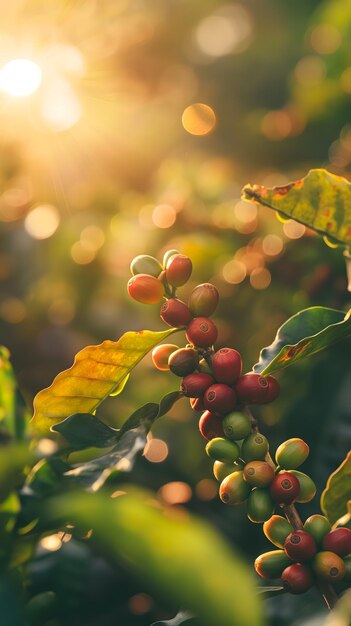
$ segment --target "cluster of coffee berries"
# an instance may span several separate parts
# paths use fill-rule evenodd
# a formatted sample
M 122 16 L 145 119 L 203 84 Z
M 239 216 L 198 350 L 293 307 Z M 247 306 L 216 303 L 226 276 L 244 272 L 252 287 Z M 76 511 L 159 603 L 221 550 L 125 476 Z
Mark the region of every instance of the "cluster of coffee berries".
M 333 530 L 327 518 L 321 515 L 313 515 L 308 518 L 301 529 L 295 531 L 288 520 L 278 515 L 273 515 L 263 526 L 264 533 L 271 543 L 280 548 L 260 555 L 255 562 L 255 569 L 260 576 L 266 579 L 280 579 L 283 586 L 286 590 L 294 594 L 304 593 L 314 584 L 320 582 L 338 582 L 346 578 L 351 578 L 351 532 L 348 528 L 340 527 Z
M 182 255 L 176 250 L 171 250 L 165 253 L 162 264 L 154 257 L 149 255 L 139 255 L 132 260 L 130 268 L 133 276 L 128 283 L 128 293 L 134 299 L 144 304 L 153 304 L 161 301 L 164 296 L 171 295 L 175 292 L 176 288 L 185 284 L 190 278 L 192 271 L 192 263 L 189 257 Z

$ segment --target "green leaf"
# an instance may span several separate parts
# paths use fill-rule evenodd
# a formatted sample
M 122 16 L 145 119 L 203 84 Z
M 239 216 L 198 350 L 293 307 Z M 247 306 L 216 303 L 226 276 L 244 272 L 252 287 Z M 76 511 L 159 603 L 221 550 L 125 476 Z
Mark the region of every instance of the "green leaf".
M 179 611 L 175 617 L 171 619 L 154 622 L 151 626 L 179 626 L 183 624 L 191 622 L 193 624 L 195 624 L 194 617 L 192 614 L 187 611 Z
M 286 593 L 286 590 L 281 586 L 264 586 L 262 587 L 258 587 L 257 589 L 257 593 L 263 595 L 264 599 L 270 598 L 282 593 Z
M 351 590 L 347 589 L 339 599 L 332 611 L 328 615 L 323 623 L 323 626 L 349 626 L 351 622 Z
M 119 431 L 106 425 L 94 415 L 87 413 L 78 413 L 68 417 L 64 420 L 53 426 L 51 430 L 60 434 L 69 442 L 70 446 L 77 450 L 89 447 L 104 448 L 112 446 L 116 441 L 116 435 Z
M 75 413 L 93 413 L 105 398 L 122 390 L 127 377 L 131 371 L 150 350 L 178 329 L 169 329 L 162 332 L 145 331 L 125 333 L 117 342 L 105 341 L 99 345 L 86 347 L 77 354 L 72 367 L 58 374 L 51 385 L 37 394 L 34 400 L 34 414 L 31 421 L 33 435 L 49 435 L 50 427 Z
M 65 472 L 65 476 L 76 479 L 80 483 L 86 488 L 92 491 L 96 491 L 102 487 L 113 471 L 129 471 L 133 468 L 136 457 L 139 452 L 144 449 L 147 441 L 147 434 L 153 422 L 158 418 L 168 412 L 173 405 L 181 396 L 181 392 L 172 392 L 163 397 L 160 404 L 154 403 L 148 403 L 142 406 L 130 416 L 119 431 L 114 431 L 114 447 L 106 454 L 91 461 L 79 464 Z M 77 439 L 79 434 L 77 431 Z
M 331 524 L 335 524 L 341 517 L 348 513 L 348 503 L 351 499 L 351 452 L 349 452 L 344 460 L 341 464 L 329 477 L 326 487 L 321 496 L 321 509 L 328 518 Z
M 31 463 L 33 459 L 33 455 L 28 448 L 28 447 L 22 444 L 17 444 L 15 445 L 9 445 L 1 449 L 0 460 L 0 502 L 3 502 L 9 496 L 11 492 L 23 482 L 24 478 L 24 468 Z
M 268 188 L 258 185 L 246 185 L 242 191 L 242 197 L 247 200 L 257 202 L 301 223 L 321 234 L 329 237 L 342 245 L 351 246 L 351 184 L 344 178 L 331 173 L 323 169 L 312 169 L 303 179 L 281 186 Z
M 151 593 L 165 605 L 171 608 L 175 605 L 181 606 L 197 615 L 202 626 L 262 626 L 261 600 L 255 592 L 254 578 L 249 567 L 244 564 L 238 556 L 216 531 L 205 523 L 192 517 L 186 512 L 181 514 L 173 509 L 161 509 L 159 504 L 152 505 L 153 494 L 132 488 L 127 494 L 114 499 L 107 498 L 105 494 L 68 494 L 50 502 L 47 512 L 53 519 L 94 528 L 89 544 L 101 553 L 108 555 L 110 562 L 117 564 L 122 561 L 135 577 L 147 585 Z
M 0 420 L 1 426 L 4 432 L 19 441 L 23 441 L 27 422 L 29 418 L 29 413 L 24 401 L 19 391 L 13 369 L 10 360 L 10 354 L 8 349 L 4 346 L 0 346 Z
M 267 375 L 293 364 L 324 349 L 341 340 L 351 336 L 351 315 L 338 310 L 322 307 L 311 307 L 301 311 L 290 318 L 279 328 L 274 341 L 271 345 L 262 349 L 259 361 L 253 368 L 255 372 Z

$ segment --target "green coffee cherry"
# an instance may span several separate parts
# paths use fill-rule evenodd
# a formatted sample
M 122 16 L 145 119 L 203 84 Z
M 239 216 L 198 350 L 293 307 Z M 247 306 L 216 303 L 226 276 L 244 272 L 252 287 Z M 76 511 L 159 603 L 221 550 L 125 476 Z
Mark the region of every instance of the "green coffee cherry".
M 262 577 L 266 579 L 276 579 L 280 577 L 284 569 L 293 563 L 287 556 L 283 550 L 274 550 L 262 554 L 256 559 L 254 564 L 256 572 Z
M 209 457 L 216 460 L 220 461 L 224 463 L 234 463 L 239 457 L 240 452 L 239 448 L 237 444 L 226 439 L 217 437 L 210 440 L 206 446 L 206 452 Z
M 272 515 L 272 517 L 263 524 L 263 531 L 268 540 L 272 543 L 279 548 L 284 548 L 284 543 L 288 535 L 293 532 L 293 528 L 286 518 L 278 515 Z
M 240 469 L 236 467 L 231 463 L 225 463 L 216 460 L 214 463 L 213 470 L 214 475 L 216 479 L 220 482 L 222 482 L 226 476 L 227 476 L 232 473 L 237 469 Z
M 291 470 L 289 473 L 293 474 L 298 480 L 300 485 L 300 491 L 298 496 L 295 501 L 301 503 L 306 503 L 313 499 L 316 493 L 316 486 L 312 479 L 306 474 L 296 470 Z
M 139 255 L 133 259 L 131 263 L 130 268 L 132 275 L 142 274 L 146 274 L 158 277 L 162 270 L 162 266 L 158 260 L 152 256 L 148 255 Z
M 318 578 L 330 582 L 336 582 L 343 579 L 346 573 L 346 567 L 342 558 L 333 552 L 329 551 L 322 551 L 317 553 L 313 560 L 312 567 Z
M 315 540 L 317 545 L 321 546 L 323 541 L 324 536 L 331 530 L 331 525 L 329 521 L 326 517 L 319 514 L 315 514 L 306 519 L 304 526 L 304 530 L 308 532 Z
M 164 268 L 166 268 L 168 260 L 173 256 L 180 254 L 181 253 L 177 250 L 175 249 L 171 249 L 167 251 L 166 251 L 163 258 L 163 262 L 162 264 Z
M 254 488 L 251 492 L 248 498 L 247 509 L 247 515 L 250 520 L 255 523 L 262 523 L 267 521 L 272 515 L 274 511 L 275 505 L 270 495 L 268 490 L 263 488 Z
M 309 453 L 309 446 L 302 439 L 296 438 L 292 438 L 282 443 L 277 449 L 275 457 L 277 465 L 286 470 L 295 469 L 301 465 L 307 458 Z
M 226 504 L 234 505 L 239 504 L 247 500 L 251 490 L 250 486 L 244 481 L 242 471 L 235 471 L 227 476 L 222 482 L 220 486 L 219 494 L 222 501 Z
M 245 438 L 241 448 L 241 457 L 247 462 L 257 460 L 263 460 L 268 452 L 269 446 L 268 441 L 265 436 L 259 433 L 253 433 Z
M 248 416 L 243 413 L 239 412 L 231 412 L 224 418 L 223 423 L 223 429 L 225 434 L 227 438 L 233 441 L 241 440 L 245 438 L 250 434 L 251 430 L 251 424 Z
M 251 486 L 256 487 L 264 487 L 269 485 L 275 477 L 275 473 L 273 467 L 264 461 L 252 461 L 245 465 L 244 472 L 244 478 Z

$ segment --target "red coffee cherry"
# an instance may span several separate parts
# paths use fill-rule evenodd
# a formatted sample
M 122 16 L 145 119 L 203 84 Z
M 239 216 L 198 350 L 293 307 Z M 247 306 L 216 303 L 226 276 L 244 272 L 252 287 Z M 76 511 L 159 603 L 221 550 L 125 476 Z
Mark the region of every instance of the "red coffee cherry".
M 217 382 L 226 384 L 232 386 L 240 376 L 242 367 L 242 361 L 240 353 L 236 350 L 224 347 L 217 351 L 212 358 L 212 368 L 213 374 Z
M 225 414 L 229 412 L 234 409 L 236 402 L 236 394 L 234 390 L 230 387 L 226 385 L 222 384 L 214 384 L 208 387 L 204 395 L 204 404 L 206 408 L 214 413 Z
M 300 489 L 299 481 L 295 476 L 288 472 L 279 472 L 276 476 L 271 484 L 270 491 L 272 498 L 276 501 L 281 504 L 290 504 L 298 497 Z
M 195 411 L 201 412 L 205 411 L 205 407 L 203 402 L 203 398 L 201 397 L 197 398 L 191 398 L 190 400 L 190 404 L 191 408 Z
M 245 465 L 244 470 L 244 477 L 247 482 L 251 485 L 255 487 L 265 487 L 269 485 L 273 480 L 275 475 L 274 469 L 267 463 L 263 461 L 251 461 Z
M 207 374 L 203 373 L 193 373 L 195 374 L 190 374 L 184 378 L 183 378 L 180 389 L 185 396 L 192 398 L 201 397 L 209 386 L 213 383 L 213 377 Z
M 198 352 L 191 348 L 180 348 L 170 354 L 168 362 L 169 369 L 175 374 L 182 377 L 187 375 L 193 373 L 197 367 L 199 362 L 199 357 Z
M 347 555 L 351 553 L 351 530 L 345 527 L 341 527 L 330 531 L 324 536 L 322 545 L 324 550 L 333 552 L 342 557 Z
M 313 570 L 320 579 L 330 582 L 335 582 L 343 579 L 346 572 L 346 567 L 342 558 L 334 552 L 328 551 L 321 551 L 316 554 L 312 564 Z
M 205 411 L 201 416 L 199 422 L 199 429 L 202 436 L 209 441 L 214 438 L 219 437 L 223 438 L 224 436 L 221 417 L 214 415 L 209 411 Z M 234 471 L 234 468 L 231 469 Z
M 171 286 L 175 287 L 179 287 L 185 284 L 189 279 L 191 275 L 192 271 L 192 263 L 190 258 L 184 255 L 178 254 L 170 257 L 168 260 L 166 268 L 166 277 L 167 281 Z
M 269 387 L 267 395 L 264 403 L 268 403 L 273 401 L 279 396 L 280 390 L 280 385 L 277 379 L 272 376 L 267 376 L 268 386 Z
M 160 310 L 160 316 L 163 321 L 169 326 L 178 327 L 187 326 L 191 319 L 191 314 L 187 306 L 184 302 L 180 300 L 175 298 L 171 298 L 163 303 Z
M 203 316 L 208 317 L 213 314 L 213 313 L 217 307 L 219 300 L 219 294 L 217 288 L 213 285 L 209 283 L 202 283 L 204 284 L 197 285 L 191 293 L 188 302 L 189 308 L 193 316 Z
M 176 351 L 178 351 L 178 347 L 174 344 L 164 344 L 157 346 L 153 349 L 152 354 L 152 360 L 156 368 L 162 371 L 169 371 L 170 368 L 168 363 L 170 355 Z
M 284 546 L 285 553 L 292 559 L 300 562 L 309 561 L 315 554 L 317 549 L 315 540 L 310 534 L 303 530 L 294 531 L 288 535 L 285 541 Z
M 212 346 L 215 342 L 217 338 L 218 332 L 217 328 L 213 322 L 209 319 L 205 317 L 198 317 L 192 320 L 191 320 L 187 328 L 186 335 L 188 342 L 194 345 L 194 346 L 204 348 Z
M 128 282 L 127 288 L 130 296 L 137 301 L 146 304 L 153 304 L 158 302 L 162 299 L 164 290 L 162 283 L 156 277 L 146 274 L 139 274 L 132 277 Z
M 313 583 L 313 576 L 311 570 L 307 566 L 300 563 L 294 563 L 296 564 L 289 565 L 283 572 L 281 576 L 281 581 L 283 586 L 285 590 L 293 594 L 301 594 L 306 592 L 312 587 Z
M 265 404 L 269 391 L 269 383 L 266 377 L 260 375 L 255 373 L 247 373 L 240 377 L 235 386 L 238 398 L 240 401 L 246 404 Z

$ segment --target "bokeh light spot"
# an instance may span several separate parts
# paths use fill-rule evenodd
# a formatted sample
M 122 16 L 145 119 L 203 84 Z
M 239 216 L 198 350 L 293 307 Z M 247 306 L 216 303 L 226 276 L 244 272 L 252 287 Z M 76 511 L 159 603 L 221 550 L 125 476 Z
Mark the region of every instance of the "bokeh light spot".
M 197 484 L 195 490 L 197 497 L 201 500 L 205 501 L 209 501 L 213 499 L 217 496 L 218 490 L 218 485 L 214 480 L 210 479 L 201 479 Z
M 264 237 L 262 244 L 262 249 L 265 254 L 269 256 L 275 256 L 281 253 L 283 249 L 284 244 L 282 238 L 277 235 L 273 234 L 269 234 Z
M 58 550 L 61 548 L 62 542 L 59 534 L 53 534 L 42 538 L 40 541 L 40 546 L 44 549 L 48 551 L 53 552 Z
M 175 209 L 171 205 L 165 204 L 160 204 L 155 207 L 152 212 L 152 220 L 156 227 L 164 229 L 169 228 L 175 224 L 177 214 Z
M 185 130 L 192 135 L 201 136 L 209 134 L 215 128 L 216 122 L 216 116 L 214 110 L 208 105 L 201 103 L 193 103 L 184 110 L 182 117 L 182 123 Z
M 27 231 L 33 238 L 41 240 L 42 239 L 46 239 L 52 236 L 57 229 L 60 221 L 60 217 L 58 211 L 54 206 L 48 204 L 46 205 L 40 205 L 29 212 L 25 219 L 25 227 Z
M 223 277 L 225 281 L 231 284 L 239 284 L 245 279 L 246 275 L 246 269 L 245 265 L 240 261 L 236 260 L 232 260 L 224 265 L 222 272 Z
M 155 438 L 149 438 L 146 446 L 144 451 L 144 455 L 146 459 L 150 462 L 157 463 L 163 462 L 167 458 L 168 454 L 168 448 L 167 444 L 163 440 Z
M 188 502 L 192 496 L 192 489 L 187 483 L 179 481 L 175 481 L 166 484 L 161 487 L 158 492 L 159 496 L 168 504 L 180 504 Z
M 153 605 L 153 601 L 151 597 L 147 594 L 143 593 L 138 593 L 130 598 L 128 603 L 130 611 L 135 615 L 143 615 L 147 613 L 152 609 Z
M 311 33 L 310 38 L 310 42 L 312 47 L 317 53 L 322 54 L 331 54 L 338 50 L 342 42 L 342 38 L 340 33 L 338 29 L 331 24 L 323 23 L 325 24 L 320 24 L 314 27 Z
M 284 224 L 283 229 L 284 232 L 287 237 L 291 239 L 297 239 L 302 237 L 305 233 L 306 229 L 304 225 L 299 223 L 294 220 L 289 220 Z
M 42 79 L 42 71 L 39 65 L 30 60 L 20 58 L 9 61 L 3 68 L 0 73 L 0 86 L 4 91 L 13 96 L 21 97 L 29 95 L 35 92 L 40 86 Z
M 258 267 L 253 269 L 250 275 L 250 283 L 252 287 L 258 290 L 262 290 L 268 287 L 271 281 L 271 275 L 270 271 L 266 268 L 262 267 Z

